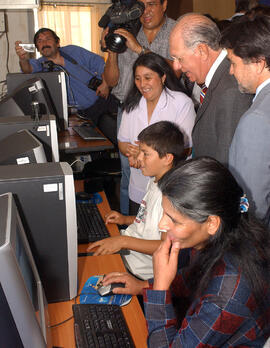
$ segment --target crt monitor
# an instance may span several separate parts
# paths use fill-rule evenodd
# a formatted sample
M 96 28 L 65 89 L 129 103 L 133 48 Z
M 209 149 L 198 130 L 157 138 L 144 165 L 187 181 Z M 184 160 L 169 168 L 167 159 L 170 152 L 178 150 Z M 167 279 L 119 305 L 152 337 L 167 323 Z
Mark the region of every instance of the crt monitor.
M 33 135 L 27 130 L 23 129 L 15 133 L 8 135 L 7 137 L 0 141 L 0 165 L 15 164 L 19 165 L 23 164 L 36 163 L 46 163 L 47 161 L 43 146 L 41 142 Z
M 8 192 L 12 192 L 14 196 L 31 249 L 45 292 L 48 303 L 69 300 L 73 298 L 77 295 L 77 226 L 74 182 L 72 169 L 67 162 L 49 162 L 47 163 L 20 165 L 6 165 L 0 166 L 0 194 Z
M 32 347 L 51 347 L 51 341 L 48 328 L 49 322 L 46 299 L 36 266 L 28 243 L 20 217 L 17 210 L 16 205 L 11 193 L 0 194 L 0 263 L 1 267 L 0 278 L 0 346 L 21 348 Z
M 32 134 L 42 143 L 45 153 L 48 162 L 59 162 L 59 151 L 57 129 L 56 120 L 54 115 L 43 115 L 41 119 L 37 120 L 33 120 L 31 116 L 26 116 L 0 117 L 0 141 L 7 137 L 7 136 L 17 132 L 18 131 L 23 129 L 27 129 Z
M 7 89 L 9 94 L 13 92 L 17 87 L 20 84 L 35 77 L 41 79 L 48 92 L 49 97 L 53 107 L 53 114 L 56 116 L 59 129 L 64 130 L 68 128 L 68 110 L 67 91 L 65 75 L 64 71 L 57 71 L 53 72 L 40 72 L 32 74 L 16 73 L 8 73 L 6 78 L 7 80 Z
M 26 81 L 18 85 L 12 92 L 7 94 L 0 102 L 0 116 L 16 116 L 29 115 L 34 118 L 38 118 L 44 115 L 53 114 L 53 107 L 46 88 L 44 84 L 40 78 L 33 78 Z

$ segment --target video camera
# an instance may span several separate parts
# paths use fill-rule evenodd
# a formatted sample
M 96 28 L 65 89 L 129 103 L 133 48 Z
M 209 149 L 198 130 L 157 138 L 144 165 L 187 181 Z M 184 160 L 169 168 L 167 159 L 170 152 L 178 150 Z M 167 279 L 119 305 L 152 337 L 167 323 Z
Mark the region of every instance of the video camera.
M 134 0 L 112 0 L 113 2 L 112 6 L 109 7 L 106 12 L 99 21 L 98 25 L 103 28 L 109 27 L 109 31 L 105 38 L 106 47 L 111 51 L 118 53 L 123 53 L 127 48 L 125 43 L 126 39 L 121 35 L 113 33 L 117 28 L 124 28 L 135 36 L 136 36 L 141 26 L 139 18 L 144 12 L 145 8 L 143 2 Z

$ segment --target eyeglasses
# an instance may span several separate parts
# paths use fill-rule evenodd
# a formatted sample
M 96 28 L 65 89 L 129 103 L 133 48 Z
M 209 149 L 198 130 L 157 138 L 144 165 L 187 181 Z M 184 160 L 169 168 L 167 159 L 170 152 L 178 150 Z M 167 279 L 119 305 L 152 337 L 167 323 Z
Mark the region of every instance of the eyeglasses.
M 146 8 L 151 9 L 152 9 L 157 6 L 160 5 L 160 2 L 148 2 L 143 5 L 145 5 L 145 9 L 148 9 Z

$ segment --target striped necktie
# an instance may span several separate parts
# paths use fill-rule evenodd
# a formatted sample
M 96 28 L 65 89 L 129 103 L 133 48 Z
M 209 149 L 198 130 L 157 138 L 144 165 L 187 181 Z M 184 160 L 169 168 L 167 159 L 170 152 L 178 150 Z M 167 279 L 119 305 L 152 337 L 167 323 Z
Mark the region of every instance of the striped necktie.
M 207 87 L 204 83 L 201 87 L 200 98 L 200 104 L 202 104 L 206 93 L 208 88 Z

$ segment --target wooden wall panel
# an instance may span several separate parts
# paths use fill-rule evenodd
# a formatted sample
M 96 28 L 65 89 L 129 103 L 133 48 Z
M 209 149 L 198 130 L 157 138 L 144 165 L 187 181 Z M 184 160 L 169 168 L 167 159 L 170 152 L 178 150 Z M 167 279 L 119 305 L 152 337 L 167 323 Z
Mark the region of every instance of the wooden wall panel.
M 235 1 L 233 0 L 193 0 L 193 11 L 195 12 L 206 13 L 211 14 L 214 18 L 221 19 L 225 19 L 230 17 L 233 15 L 235 8 Z
M 192 0 L 167 0 L 168 4 L 167 9 L 167 15 L 171 18 L 175 19 L 175 21 L 179 16 L 188 12 L 192 12 L 193 10 L 193 5 Z

